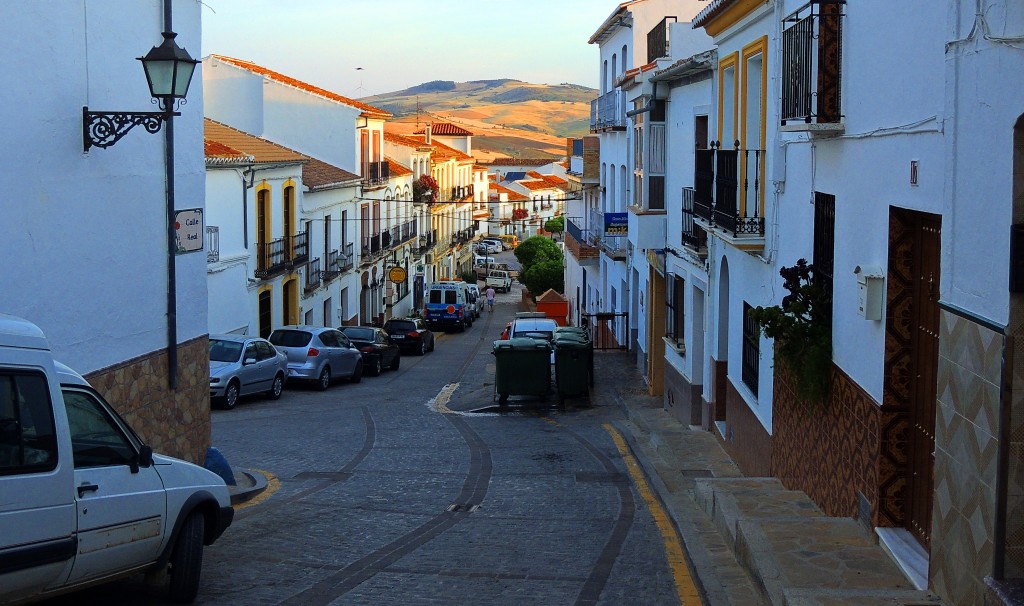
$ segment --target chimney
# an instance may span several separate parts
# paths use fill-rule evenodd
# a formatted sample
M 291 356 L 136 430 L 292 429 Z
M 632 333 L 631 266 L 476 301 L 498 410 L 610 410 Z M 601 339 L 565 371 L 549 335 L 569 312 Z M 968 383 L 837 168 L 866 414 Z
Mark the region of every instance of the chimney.
M 427 123 L 425 127 L 425 144 L 431 144 L 431 139 L 432 123 Z

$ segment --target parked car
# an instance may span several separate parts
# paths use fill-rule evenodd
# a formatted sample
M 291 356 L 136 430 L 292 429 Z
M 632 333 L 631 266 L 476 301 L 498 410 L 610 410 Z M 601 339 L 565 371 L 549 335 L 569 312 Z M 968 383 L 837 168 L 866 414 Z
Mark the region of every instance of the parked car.
M 399 369 L 401 357 L 400 349 L 383 329 L 374 327 L 360 326 L 346 326 L 338 329 L 344 334 L 348 336 L 350 340 L 362 354 L 363 366 L 369 376 L 378 376 L 385 367 L 395 371 Z
M 224 334 L 212 334 L 209 338 L 210 397 L 213 402 L 226 409 L 234 409 L 240 396 L 263 392 L 272 400 L 280 399 L 288 372 L 288 358 L 284 353 L 278 352 L 270 342 L 259 337 Z
M 154 453 L 93 387 L 77 372 L 53 360 L 47 340 L 39 328 L 25 320 L 0 313 L 0 533 L 0 604 L 36 600 L 141 572 L 152 582 L 166 581 L 170 600 L 186 603 L 194 600 L 199 589 L 204 545 L 211 545 L 234 520 L 226 482 L 217 474 L 188 462 Z M 129 409 L 145 402 L 121 402 Z
M 508 234 L 499 236 L 499 238 L 505 246 L 506 249 L 514 250 L 519 244 L 518 237 L 514 235 L 506 235 Z
M 326 390 L 335 377 L 349 378 L 353 383 L 358 383 L 361 379 L 363 372 L 362 354 L 352 344 L 347 336 L 334 328 L 303 325 L 290 325 L 274 330 L 268 339 L 278 350 L 286 354 L 288 359 L 288 378 L 292 379 L 315 382 L 319 389 Z
M 399 347 L 401 351 L 422 355 L 434 349 L 434 334 L 427 327 L 423 319 L 419 318 L 394 318 L 387 320 L 384 324 L 383 329 Z
M 554 336 L 554 332 L 558 325 L 554 319 L 549 318 L 542 312 L 519 312 L 508 329 L 508 338 L 531 338 L 552 343 Z M 551 364 L 555 361 L 553 350 L 551 356 Z
M 501 241 L 497 240 L 481 240 L 479 243 L 487 247 L 487 253 L 499 253 L 503 251 L 504 247 Z
M 489 271 L 485 280 L 486 286 L 492 287 L 497 291 L 506 293 L 510 291 L 512 286 L 512 281 L 511 277 L 507 271 L 499 270 L 493 270 Z
M 486 304 L 485 298 L 478 285 L 474 283 L 468 284 L 469 294 L 469 298 L 474 316 L 478 319 L 482 316 L 482 313 Z

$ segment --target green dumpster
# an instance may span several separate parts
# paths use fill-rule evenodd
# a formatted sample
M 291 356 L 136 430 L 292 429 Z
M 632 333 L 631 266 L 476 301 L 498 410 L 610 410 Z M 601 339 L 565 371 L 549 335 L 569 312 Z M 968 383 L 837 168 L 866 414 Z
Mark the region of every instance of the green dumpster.
M 495 357 L 496 370 L 495 375 L 495 391 L 498 395 L 500 403 L 504 404 L 510 395 L 523 395 L 542 396 L 551 392 L 551 347 L 546 341 L 527 338 L 515 338 L 508 340 L 494 341 L 492 353 Z
M 563 334 L 554 339 L 555 351 L 555 378 L 557 391 L 562 405 L 567 397 L 584 396 L 588 395 L 589 387 L 592 383 L 593 355 L 592 343 L 588 340 L 583 340 L 577 335 Z
M 561 336 L 577 336 L 586 341 L 590 341 L 590 334 L 588 329 L 584 327 L 566 326 L 559 326 L 554 331 L 554 338 L 557 338 Z

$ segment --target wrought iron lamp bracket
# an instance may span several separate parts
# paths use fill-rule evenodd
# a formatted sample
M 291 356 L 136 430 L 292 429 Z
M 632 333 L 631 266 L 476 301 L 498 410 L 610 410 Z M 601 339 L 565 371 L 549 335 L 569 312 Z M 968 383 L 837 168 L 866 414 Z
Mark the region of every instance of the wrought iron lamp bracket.
M 164 122 L 171 116 L 181 116 L 180 112 L 172 111 L 144 112 L 100 112 L 90 111 L 86 105 L 83 109 L 83 151 L 88 152 L 92 146 L 107 148 L 112 146 L 136 126 L 142 125 L 149 133 L 154 134 L 160 131 Z

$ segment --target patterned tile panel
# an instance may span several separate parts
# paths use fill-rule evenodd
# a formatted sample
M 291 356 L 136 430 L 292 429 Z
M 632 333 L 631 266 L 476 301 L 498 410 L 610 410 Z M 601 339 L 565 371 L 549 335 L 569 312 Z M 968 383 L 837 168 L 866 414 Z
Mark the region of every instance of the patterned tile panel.
M 167 386 L 167 359 L 165 350 L 160 350 L 90 374 L 86 378 L 118 412 L 145 442 L 153 447 L 154 451 L 202 464 L 211 441 L 208 338 L 204 336 L 178 345 L 178 388 L 171 393 Z

